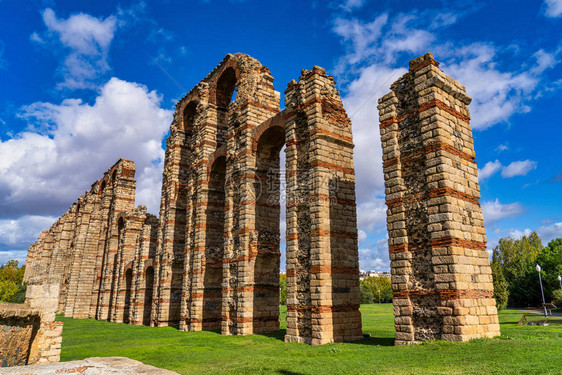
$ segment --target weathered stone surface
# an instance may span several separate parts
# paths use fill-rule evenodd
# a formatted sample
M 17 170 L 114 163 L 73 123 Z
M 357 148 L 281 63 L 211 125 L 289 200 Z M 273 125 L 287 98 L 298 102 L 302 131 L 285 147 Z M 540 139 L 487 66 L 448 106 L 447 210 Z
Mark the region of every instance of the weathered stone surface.
M 63 323 L 55 321 L 55 312 L 58 306 L 59 288 L 58 279 L 54 283 L 48 279 L 42 279 L 41 283 L 34 284 L 31 288 L 28 287 L 26 304 L 18 304 L 0 303 L 0 367 L 5 367 L 29 364 L 59 362 L 60 356 Z
M 221 329 L 223 334 L 241 335 L 279 330 L 280 206 L 285 203 L 287 210 L 287 256 L 288 324 L 286 340 L 315 344 L 362 339 L 361 329 L 355 188 L 351 126 L 333 79 L 320 67 L 302 71 L 299 81 L 291 81 L 285 92 L 286 110 L 279 110 L 280 94 L 274 90 L 271 72 L 254 58 L 243 54 L 228 54 L 214 70 L 178 102 L 166 147 L 159 221 L 142 207 L 134 209 L 135 182 L 133 162 L 121 159 L 47 231 L 29 249 L 26 280 L 43 273 L 60 279 L 60 300 L 58 311 L 76 318 L 92 318 L 157 326 L 174 325 L 183 330 Z M 287 183 L 287 197 L 280 197 L 282 179 Z M 280 151 L 285 146 L 286 166 L 280 166 Z
M 103 375 L 114 374 L 124 375 L 129 374 L 164 375 L 173 375 L 178 373 L 171 371 L 144 364 L 142 362 L 123 357 L 93 357 L 88 359 L 47 364 L 20 366 L 0 370 L 1 374 L 12 375 L 40 375 L 63 374 Z
M 444 74 L 430 53 L 410 61 L 410 71 L 391 86 L 392 92 L 379 99 L 380 125 L 386 193 L 387 217 L 394 298 L 396 345 L 436 339 L 463 341 L 480 337 L 492 337 L 500 334 L 488 256 L 482 210 L 479 203 L 480 194 L 468 105 L 471 101 L 462 85 Z
M 29 248 L 24 279 L 28 284 L 27 298 L 34 298 L 39 302 L 54 291 L 42 290 L 45 279 L 57 280 L 58 307 L 48 307 L 51 314 L 58 312 L 74 318 L 95 318 L 118 322 L 130 322 L 136 324 L 150 324 L 154 275 L 153 265 L 156 249 L 158 220 L 155 216 L 147 213 L 144 205 L 134 208 L 135 196 L 135 167 L 132 161 L 120 159 L 82 196 L 70 208 L 49 230 L 43 232 L 38 241 Z

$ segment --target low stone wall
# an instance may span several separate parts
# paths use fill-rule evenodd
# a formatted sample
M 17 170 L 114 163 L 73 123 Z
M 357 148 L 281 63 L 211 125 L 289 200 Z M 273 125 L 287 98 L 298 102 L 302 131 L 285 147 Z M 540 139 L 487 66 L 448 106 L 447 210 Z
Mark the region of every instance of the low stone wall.
M 38 333 L 40 325 L 39 310 L 34 310 L 23 304 L 14 304 L 0 303 L 0 367 L 6 367 L 24 365 L 28 363 L 29 356 L 31 347 L 31 343 Z
M 52 363 L 60 361 L 63 323 L 54 321 L 54 314 L 42 314 L 41 310 L 33 308 L 26 304 L 16 304 L 0 303 L 0 367 L 7 367 L 30 364 Z

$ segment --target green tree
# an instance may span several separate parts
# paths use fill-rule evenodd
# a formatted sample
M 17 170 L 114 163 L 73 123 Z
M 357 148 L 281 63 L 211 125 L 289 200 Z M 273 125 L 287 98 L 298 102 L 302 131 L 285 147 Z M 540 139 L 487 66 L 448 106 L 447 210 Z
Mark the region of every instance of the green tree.
M 509 287 L 508 306 L 535 306 L 541 303 L 540 286 L 538 282 L 538 276 L 534 270 L 537 259 L 543 248 L 542 241 L 536 232 L 532 232 L 530 235 L 515 239 L 511 237 L 501 238 L 498 245 L 494 248 L 493 253 L 492 261 L 495 265 L 496 269 L 501 269 L 503 276 Z M 498 282 L 502 278 L 498 273 Z
M 363 304 L 372 304 L 374 301 L 374 295 L 371 289 L 367 286 L 361 281 L 360 282 L 360 291 L 361 299 L 360 303 Z
M 502 310 L 507 306 L 509 295 L 509 285 L 504 276 L 501 264 L 498 259 L 493 257 L 491 264 L 492 273 L 493 279 L 494 292 L 494 296 L 498 310 Z
M 363 300 L 368 301 L 371 294 L 372 294 L 374 303 L 379 303 L 379 295 L 380 297 L 380 302 L 383 303 L 392 302 L 393 297 L 391 283 L 390 278 L 386 277 L 367 277 L 360 281 L 360 286 L 362 303 L 372 303 L 370 302 L 363 302 Z
M 562 238 L 558 238 L 549 242 L 549 243 L 541 252 L 537 258 L 536 263 L 540 265 L 542 269 L 541 275 L 543 282 L 545 296 L 546 302 L 550 302 L 554 297 L 554 291 L 561 288 L 558 278 L 557 280 L 558 275 L 562 275 Z
M 287 281 L 286 274 L 280 274 L 280 305 L 286 305 L 287 303 Z
M 14 260 L 10 260 L 4 265 L 0 266 L 0 302 L 7 302 L 22 303 L 25 298 L 25 291 L 26 287 L 23 282 L 23 278 L 25 271 L 25 266 L 18 267 L 18 261 Z

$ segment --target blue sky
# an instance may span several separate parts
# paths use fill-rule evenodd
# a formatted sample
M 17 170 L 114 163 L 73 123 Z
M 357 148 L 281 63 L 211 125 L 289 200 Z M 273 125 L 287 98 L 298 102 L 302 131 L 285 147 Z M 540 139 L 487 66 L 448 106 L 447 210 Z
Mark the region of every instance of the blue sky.
M 562 133 L 560 116 L 562 81 L 562 0 L 526 1 L 370 1 L 366 0 L 328 1 L 156 1 L 89 2 L 38 0 L 25 2 L 0 0 L 0 205 L 0 264 L 12 258 L 24 260 L 27 247 L 48 227 L 121 156 L 137 162 L 137 204 L 146 204 L 150 212 L 158 213 L 165 138 L 176 101 L 211 71 L 227 53 L 243 52 L 254 56 L 272 71 L 276 90 L 283 92 L 288 82 L 299 77 L 300 71 L 319 64 L 335 77 L 353 124 L 357 186 L 361 269 L 388 270 L 382 166 L 378 122 L 377 99 L 389 91 L 389 85 L 405 72 L 409 60 L 431 51 L 445 72 L 465 85 L 474 102 L 470 105 L 489 248 L 493 247 L 501 236 L 518 236 L 536 229 L 545 241 L 562 236 Z

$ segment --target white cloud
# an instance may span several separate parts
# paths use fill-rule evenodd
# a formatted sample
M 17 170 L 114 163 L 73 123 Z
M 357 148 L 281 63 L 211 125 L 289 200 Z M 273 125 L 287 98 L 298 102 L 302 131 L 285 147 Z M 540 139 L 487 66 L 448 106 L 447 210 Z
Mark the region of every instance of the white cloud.
M 42 13 L 43 21 L 48 30 L 43 36 L 35 32 L 31 34 L 30 39 L 38 43 L 48 45 L 45 41 L 56 41 L 65 48 L 65 56 L 60 68 L 63 80 L 58 87 L 73 89 L 95 88 L 98 81 L 110 68 L 108 64 L 108 51 L 116 29 L 117 18 L 113 15 L 106 18 L 98 18 L 82 13 L 75 14 L 66 19 L 59 19 L 51 8 L 47 8 Z
M 353 18 L 337 17 L 333 25 L 333 31 L 341 37 L 347 50 L 345 55 L 339 61 L 335 72 L 345 79 L 351 75 L 360 73 L 371 67 L 381 70 L 392 70 L 404 55 L 412 58 L 429 51 L 433 51 L 445 72 L 466 86 L 468 94 L 472 96 L 473 101 L 470 107 L 472 120 L 471 124 L 474 129 L 485 129 L 496 124 L 509 121 L 510 116 L 516 113 L 525 113 L 531 110 L 528 104 L 534 97 L 540 96 L 540 90 L 549 88 L 538 83 L 548 83 L 539 75 L 559 64 L 557 56 L 561 51 L 560 47 L 553 52 L 540 50 L 535 53 L 530 61 L 522 61 L 518 69 L 511 70 L 501 69 L 498 63 L 503 57 L 498 54 L 507 52 L 507 48 L 484 42 L 466 43 L 450 40 L 444 31 L 449 26 L 455 23 L 463 12 L 443 10 L 428 10 L 392 15 L 385 13 L 379 15 L 371 21 L 363 21 Z M 387 92 L 391 82 L 384 89 L 383 94 Z
M 466 86 L 468 94 L 473 98 L 470 108 L 471 114 L 471 124 L 474 129 L 485 129 L 498 123 L 505 122 L 512 114 L 528 112 L 530 108 L 525 104 L 525 97 L 531 93 L 537 86 L 539 79 L 525 71 L 519 72 L 500 71 L 497 66 L 497 50 L 493 44 L 473 43 L 468 45 L 457 48 L 453 51 L 448 48 L 445 53 L 450 55 L 446 62 L 446 66 L 443 67 L 447 73 Z
M 545 245 L 552 240 L 558 238 L 562 238 L 562 222 L 558 222 L 548 225 L 537 228 L 537 232 L 543 241 Z
M 11 248 L 18 248 L 27 247 L 28 245 L 36 240 L 42 231 L 50 227 L 58 218 L 51 216 L 24 216 L 18 219 L 0 219 L 0 247 Z
M 536 60 L 536 66 L 531 69 L 531 72 L 535 74 L 541 74 L 546 70 L 555 67 L 558 63 L 557 55 L 559 51 L 551 53 L 547 52 L 542 49 L 538 50 L 540 51 L 535 52 L 533 56 Z
M 503 152 L 504 151 L 509 150 L 509 146 L 506 144 L 501 144 L 499 145 L 497 146 L 499 147 L 496 147 L 495 151 L 499 153 Z
M 27 254 L 27 250 L 12 250 L 8 251 L 0 251 L 0 265 L 5 265 L 8 261 L 12 260 L 16 260 L 19 262 L 19 266 L 25 263 Z
M 517 216 L 523 213 L 523 206 L 518 202 L 507 204 L 501 204 L 497 198 L 495 201 L 488 201 L 482 202 L 482 207 L 485 223 L 488 224 L 505 218 Z
M 479 180 L 482 181 L 489 178 L 496 173 L 502 168 L 502 166 L 498 159 L 494 161 L 491 161 L 485 164 L 485 165 L 482 169 L 478 169 L 478 172 Z
M 357 180 L 356 184 L 358 201 L 372 200 L 373 196 L 384 194 L 384 180 L 382 170 L 382 150 L 380 140 L 380 134 L 377 124 L 378 115 L 377 100 L 386 90 L 390 83 L 404 73 L 406 69 L 390 69 L 382 65 L 372 65 L 362 70 L 357 79 L 350 83 L 347 94 L 343 98 L 344 103 L 352 122 L 354 145 L 354 162 Z
M 337 34 L 342 37 L 345 42 L 349 41 L 351 44 L 348 49 L 348 53 L 345 57 L 345 62 L 351 64 L 357 63 L 373 54 L 377 48 L 377 44 L 373 45 L 379 38 L 382 34 L 382 28 L 387 24 L 388 18 L 388 14 L 384 13 L 376 17 L 371 23 L 365 23 L 355 19 L 337 18 L 334 23 L 333 31 Z
M 359 229 L 364 231 L 367 233 L 371 232 L 375 227 L 380 226 L 384 226 L 386 222 L 386 208 L 385 199 L 376 198 L 374 199 L 365 201 L 361 203 L 357 207 L 357 215 L 358 225 Z
M 358 239 L 359 245 L 363 244 L 364 242 L 367 238 L 367 234 L 364 230 L 360 229 L 358 231 Z
M 367 0 L 345 0 L 342 5 L 341 3 L 341 8 L 345 9 L 344 10 L 349 12 L 353 10 L 353 9 L 357 9 L 362 7 L 365 5 L 366 1 Z
M 558 238 L 562 238 L 562 222 L 556 222 L 551 224 L 539 227 L 535 230 L 541 239 L 543 244 L 543 245 L 547 245 L 551 240 Z M 509 234 L 509 236 L 515 239 L 519 239 L 524 236 L 528 236 L 534 231 L 529 228 L 526 228 L 522 230 L 512 230 Z
M 549 17 L 555 18 L 560 17 L 562 16 L 562 0 L 545 0 L 544 3 L 545 8 L 544 11 L 546 16 Z
M 144 86 L 113 78 L 101 87 L 97 97 L 92 105 L 84 103 L 78 99 L 66 99 L 60 104 L 37 102 L 24 108 L 20 116 L 38 129 L 23 132 L 12 138 L 0 142 L 0 206 L 1 218 L 15 218 L 25 215 L 40 215 L 59 216 L 96 180 L 102 177 L 103 173 L 121 157 L 135 161 L 137 172 L 136 176 L 138 191 L 137 204 L 145 204 L 151 213 L 158 213 L 160 184 L 163 154 L 161 143 L 170 123 L 172 112 L 161 108 L 161 98 L 155 91 L 150 91 Z
M 517 176 L 523 176 L 529 173 L 531 170 L 536 169 L 537 165 L 536 161 L 527 160 L 522 161 L 515 161 L 511 163 L 503 168 L 501 173 L 502 177 L 509 178 Z
M 519 239 L 523 237 L 524 236 L 529 236 L 532 232 L 532 230 L 528 228 L 527 228 L 523 230 L 514 230 L 509 233 L 509 237 L 511 237 L 515 239 Z
M 365 248 L 359 247 L 359 269 L 368 271 L 370 270 L 377 271 L 388 271 L 390 268 L 390 262 L 388 254 L 388 238 L 385 237 L 377 241 L 370 246 Z

